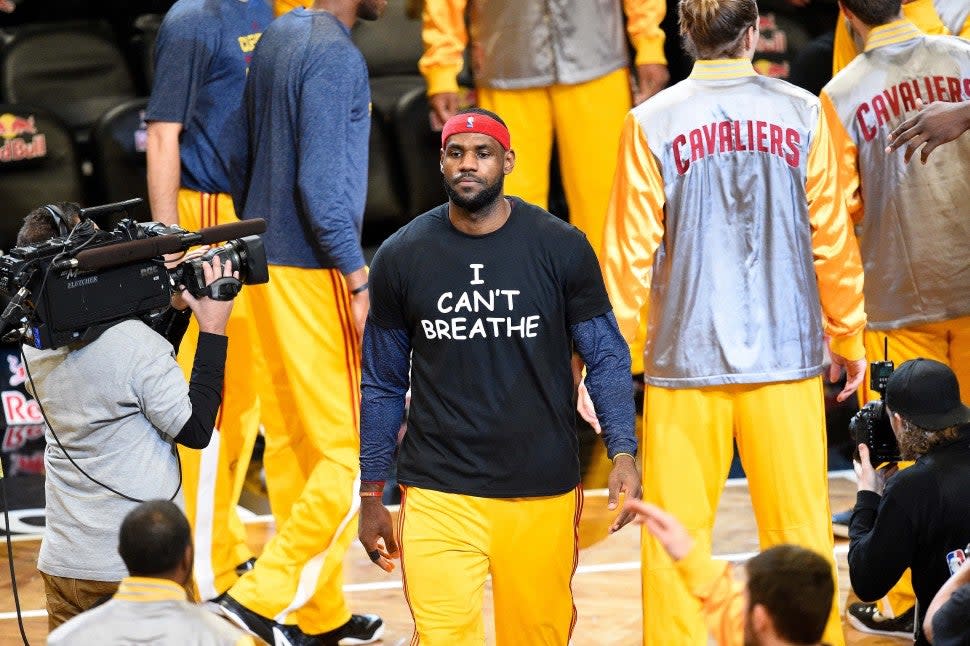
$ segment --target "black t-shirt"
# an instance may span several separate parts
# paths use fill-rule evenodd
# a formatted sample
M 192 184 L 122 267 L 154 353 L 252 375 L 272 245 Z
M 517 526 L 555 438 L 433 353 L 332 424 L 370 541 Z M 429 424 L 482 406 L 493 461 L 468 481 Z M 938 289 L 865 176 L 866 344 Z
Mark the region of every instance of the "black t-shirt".
M 383 327 L 407 330 L 412 348 L 410 413 L 398 460 L 398 482 L 428 489 L 486 497 L 520 497 L 562 494 L 580 482 L 572 388 L 570 326 L 611 311 L 596 256 L 582 232 L 539 208 L 511 197 L 513 207 L 508 221 L 497 231 L 481 236 L 468 236 L 451 226 L 446 204 L 416 218 L 386 241 L 376 255 L 370 271 L 371 321 Z

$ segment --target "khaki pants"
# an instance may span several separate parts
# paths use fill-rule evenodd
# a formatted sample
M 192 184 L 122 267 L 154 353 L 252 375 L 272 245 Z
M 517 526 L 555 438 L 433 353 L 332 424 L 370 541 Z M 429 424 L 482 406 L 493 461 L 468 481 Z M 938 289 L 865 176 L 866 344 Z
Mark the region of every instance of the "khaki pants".
M 114 595 L 118 588 L 120 582 L 96 581 L 54 576 L 41 572 L 44 583 L 49 631 L 53 630 L 60 625 L 75 616 L 97 605 Z

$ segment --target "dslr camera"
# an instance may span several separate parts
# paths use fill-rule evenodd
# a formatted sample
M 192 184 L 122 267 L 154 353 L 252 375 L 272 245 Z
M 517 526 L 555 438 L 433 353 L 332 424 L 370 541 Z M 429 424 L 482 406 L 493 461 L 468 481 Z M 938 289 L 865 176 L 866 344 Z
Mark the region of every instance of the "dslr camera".
M 0 318 L 3 329 L 18 325 L 17 337 L 39 349 L 55 348 L 72 343 L 92 340 L 105 330 L 123 319 L 138 317 L 149 323 L 153 317 L 169 307 L 173 291 L 181 285 L 196 297 L 207 296 L 220 300 L 231 300 L 244 285 L 268 282 L 268 267 L 262 242 L 257 233 L 265 232 L 265 221 L 257 219 L 210 227 L 194 232 L 154 222 L 140 223 L 124 217 L 113 230 L 105 231 L 94 226 L 92 218 L 128 211 L 143 200 L 136 199 L 81 210 L 81 222 L 70 231 L 50 206 L 62 235 L 40 243 L 17 247 L 0 257 L 0 293 L 11 299 Z M 218 256 L 224 262 L 229 260 L 240 278 L 223 277 L 206 286 L 201 263 Z M 165 268 L 163 255 L 187 251 L 190 247 L 226 241 L 224 245 L 209 250 L 203 257 L 184 262 L 172 269 Z
M 871 464 L 876 465 L 883 463 L 901 461 L 900 450 L 887 413 L 884 401 L 880 399 L 868 402 L 851 418 L 849 425 L 849 433 L 856 447 L 860 444 L 865 444 L 869 450 Z M 888 381 L 894 370 L 893 361 L 884 360 L 870 363 L 870 389 L 883 395 Z M 854 452 L 854 459 L 859 460 L 858 447 Z

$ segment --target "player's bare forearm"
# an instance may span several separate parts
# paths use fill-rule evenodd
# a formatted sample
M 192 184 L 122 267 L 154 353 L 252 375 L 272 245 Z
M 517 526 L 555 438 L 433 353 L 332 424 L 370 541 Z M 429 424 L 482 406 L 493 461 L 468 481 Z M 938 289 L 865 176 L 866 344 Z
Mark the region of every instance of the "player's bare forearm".
M 178 216 L 177 203 L 181 169 L 179 150 L 179 138 L 182 127 L 181 123 L 167 122 L 149 122 L 147 129 L 146 157 L 147 161 L 147 181 L 150 207 L 153 220 L 169 225 L 178 224 Z

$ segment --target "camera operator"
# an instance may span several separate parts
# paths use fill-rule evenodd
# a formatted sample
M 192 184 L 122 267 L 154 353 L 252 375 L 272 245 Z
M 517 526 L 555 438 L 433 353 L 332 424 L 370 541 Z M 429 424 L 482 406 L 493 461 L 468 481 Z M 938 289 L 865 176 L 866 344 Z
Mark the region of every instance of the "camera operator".
M 855 463 L 859 490 L 849 527 L 850 541 L 848 560 L 852 587 L 863 601 L 873 601 L 885 595 L 907 567 L 911 568 L 913 585 L 917 601 L 916 644 L 929 644 L 922 627 L 928 604 L 950 576 L 948 553 L 965 547 L 970 536 L 970 516 L 967 512 L 967 493 L 970 489 L 970 409 L 961 402 L 958 382 L 953 371 L 941 362 L 920 358 L 903 363 L 889 379 L 885 393 L 885 408 L 903 460 L 917 460 L 911 468 L 899 472 L 894 463 L 876 470 L 871 463 L 867 444 L 859 444 L 859 460 Z
M 201 330 L 191 381 L 187 384 L 174 357 L 173 346 L 178 338 L 167 340 L 137 317 L 127 318 L 106 329 L 96 339 L 42 351 L 26 345 L 23 349 L 30 377 L 29 389 L 41 405 L 48 425 L 46 436 L 46 525 L 37 565 L 44 580 L 50 630 L 96 604 L 101 598 L 113 594 L 128 571 L 115 549 L 117 529 L 124 516 L 143 500 L 165 498 L 182 505 L 180 469 L 174 443 L 201 449 L 209 443 L 221 397 L 227 342 L 225 328 L 233 301 L 217 301 L 183 292 L 173 297 L 173 307 L 192 309 Z M 63 203 L 42 207 L 29 213 L 18 235 L 18 246 L 34 244 L 93 226 L 80 220 L 78 205 Z M 216 258 L 203 264 L 206 286 L 219 277 L 235 275 L 230 264 Z M 189 317 L 185 312 L 182 325 L 169 326 L 179 338 Z

